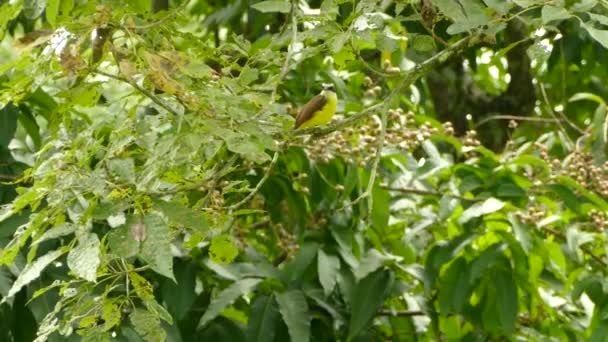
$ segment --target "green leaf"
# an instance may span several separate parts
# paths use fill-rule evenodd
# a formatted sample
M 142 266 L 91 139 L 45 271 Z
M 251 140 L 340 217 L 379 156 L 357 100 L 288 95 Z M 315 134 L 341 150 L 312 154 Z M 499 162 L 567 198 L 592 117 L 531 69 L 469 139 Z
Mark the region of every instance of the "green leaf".
M 608 49 L 608 30 L 602 30 L 591 27 L 593 26 L 588 25 L 585 23 L 581 23 L 581 26 L 586 29 L 590 36 L 602 45 L 603 47 Z
M 36 240 L 32 242 L 32 245 L 36 245 L 42 242 L 53 239 L 71 234 L 75 232 L 77 227 L 76 225 L 69 223 L 64 223 L 54 226 L 43 233 L 40 237 L 36 238 Z
M 542 15 L 543 24 L 547 24 L 552 21 L 568 19 L 572 16 L 565 8 L 561 7 L 553 6 L 549 5 L 545 5 L 542 9 L 541 15 Z
M 319 276 L 319 280 L 323 288 L 325 295 L 328 296 L 331 294 L 336 284 L 337 280 L 338 273 L 340 269 L 340 261 L 338 257 L 334 255 L 327 254 L 321 249 L 319 249 L 317 256 L 318 265 L 317 266 Z
M 51 26 L 55 27 L 57 15 L 59 10 L 59 6 L 61 2 L 61 0 L 47 0 L 46 15 L 47 20 Z
M 603 318 L 597 325 L 593 331 L 593 332 L 588 341 L 591 342 L 606 342 L 606 336 L 608 336 L 608 320 L 604 319 Z
M 599 96 L 595 94 L 591 93 L 580 92 L 575 94 L 568 99 L 568 102 L 573 102 L 583 100 L 589 100 L 597 102 L 599 104 L 605 104 L 605 101 Z
M 39 17 L 45 9 L 47 1 L 45 0 L 23 0 L 23 12 L 26 18 L 31 19 L 35 19 Z
M 113 159 L 108 162 L 108 169 L 111 175 L 117 178 L 118 180 L 132 184 L 135 183 L 135 165 L 133 159 L 129 158 L 127 159 Z
M 489 198 L 483 202 L 479 202 L 474 204 L 468 208 L 463 212 L 458 220 L 458 224 L 463 224 L 474 218 L 489 214 L 498 211 L 504 207 L 505 203 L 501 201 L 494 198 Z
M 464 306 L 468 301 L 473 289 L 468 276 L 469 268 L 465 258 L 459 257 L 450 264 L 439 282 L 441 285 L 438 301 L 441 315 L 447 315 L 461 312 Z
M 566 268 L 566 260 L 564 255 L 559 244 L 555 242 L 551 241 L 545 241 L 544 245 L 548 253 L 549 260 L 551 264 L 562 276 L 566 274 L 567 269 Z
M 251 313 L 248 324 L 247 331 L 247 342 L 259 342 L 274 341 L 274 339 L 279 321 L 279 311 L 274 297 L 271 295 L 269 296 L 260 296 L 255 299 L 251 307 Z
M 510 335 L 515 328 L 518 310 L 518 296 L 517 287 L 514 281 L 510 266 L 509 268 L 500 268 L 493 277 L 496 290 L 496 299 L 498 314 L 498 319 L 500 323 L 501 329 L 506 335 Z
M 197 296 L 195 292 L 196 286 L 196 277 L 197 265 L 194 263 L 177 259 L 174 265 L 174 272 L 176 280 L 176 283 L 167 279 L 162 279 L 160 287 L 161 297 L 167 308 L 173 317 L 178 321 L 182 320 L 190 310 Z
M 446 335 L 448 341 L 454 341 L 461 340 L 462 335 L 460 326 L 459 315 L 453 315 L 446 317 L 442 315 L 439 318 L 439 323 L 441 331 Z
M 320 246 L 316 243 L 310 242 L 305 242 L 300 249 L 291 262 L 287 265 L 286 265 L 283 273 L 287 280 L 292 281 L 299 279 L 310 265 L 314 259 Z
M 161 327 L 159 318 L 155 315 L 145 310 L 141 309 L 135 309 L 129 316 L 131 322 L 136 331 L 141 337 L 143 339 L 147 341 L 166 341 L 166 333 Z
M 8 146 L 10 142 L 13 138 L 17 126 L 17 122 L 19 114 L 18 108 L 11 103 L 9 103 L 0 110 L 0 148 L 4 148 L 8 150 Z
M 394 277 L 391 272 L 384 270 L 380 270 L 369 275 L 357 284 L 355 288 L 351 300 L 351 318 L 348 330 L 348 340 L 350 340 L 358 335 L 367 325 L 374 316 L 383 303 L 384 299 L 392 285 Z
M 483 0 L 484 3 L 489 7 L 495 10 L 498 14 L 503 15 L 505 15 L 509 13 L 510 9 L 514 6 L 512 2 L 501 0 Z
M 21 113 L 18 118 L 19 122 L 23 127 L 31 138 L 34 143 L 34 146 L 37 151 L 40 147 L 41 143 L 40 129 L 34 117 L 31 112 L 22 108 Z
M 608 26 L 608 17 L 603 15 L 590 12 L 587 13 L 591 19 L 591 20 L 595 21 L 600 24 Z
M 259 76 L 259 72 L 258 69 L 255 69 L 248 66 L 245 66 L 241 71 L 239 76 L 239 80 L 240 82 L 243 86 L 247 86 L 257 80 Z
M 136 241 L 131 232 L 131 227 L 134 225 L 141 225 L 140 219 L 133 216 L 129 216 L 125 224 L 113 229 L 108 233 L 107 238 L 109 246 L 113 253 L 123 258 L 128 258 L 134 256 L 139 252 L 140 246 L 140 241 Z
M 237 281 L 221 292 L 217 297 L 212 299 L 207 309 L 198 324 L 198 329 L 202 328 L 209 322 L 217 317 L 221 312 L 235 301 L 239 297 L 251 292 L 262 279 L 255 279 L 250 278 Z
M 303 293 L 299 290 L 290 290 L 276 295 L 276 298 L 279 305 L 279 310 L 288 329 L 291 341 L 298 342 L 308 342 L 310 339 L 310 325 L 311 315 L 309 314 L 307 301 Z
M 386 190 L 378 186 L 374 186 L 372 190 L 373 201 L 372 216 L 372 224 L 375 230 L 379 233 L 383 233 L 388 225 L 390 214 L 389 210 L 390 200 L 390 193 Z
M 78 276 L 88 281 L 94 282 L 96 279 L 97 270 L 101 262 L 100 257 L 100 241 L 97 235 L 93 233 L 87 233 L 78 237 L 78 245 L 71 249 L 67 257 L 67 264 L 71 271 L 72 271 Z
M 209 251 L 209 255 L 212 261 L 219 264 L 224 264 L 232 262 L 238 255 L 239 252 L 237 247 L 232 240 L 228 235 L 216 235 L 211 241 L 211 245 Z
M 265 1 L 261 1 L 250 6 L 261 12 L 266 13 L 278 12 L 283 13 L 289 13 L 291 6 L 288 0 L 269 0 Z
M 232 135 L 226 138 L 225 140 L 229 150 L 236 153 L 241 154 L 245 158 L 252 161 L 260 163 L 266 161 L 270 159 L 269 155 L 265 151 L 264 146 L 254 141 L 249 137 L 245 135 Z
M 412 49 L 418 51 L 425 52 L 432 51 L 435 47 L 435 41 L 433 37 L 429 35 L 415 34 L 409 34 L 407 38 L 410 38 L 409 43 Z
M 156 212 L 150 212 L 143 219 L 143 225 L 145 232 L 145 238 L 142 243 L 140 255 L 150 266 L 154 271 L 171 279 L 175 280 L 173 273 L 173 256 L 171 252 L 169 230 L 168 226 L 161 215 Z
M 377 270 L 384 265 L 387 260 L 391 260 L 392 258 L 386 256 L 378 251 L 374 249 L 370 249 L 367 253 L 365 257 L 361 260 L 358 267 L 353 270 L 353 272 L 357 281 L 361 280 L 369 274 Z
M 442 13 L 454 21 L 454 23 L 448 27 L 447 32 L 452 35 L 460 33 L 488 24 L 491 18 L 486 14 L 483 6 L 476 0 L 437 0 L 432 3 L 438 6 Z
M 65 246 L 61 248 L 47 253 L 30 264 L 26 265 L 17 278 L 8 292 L 7 296 L 3 298 L 0 304 L 5 302 L 19 292 L 22 288 L 38 278 L 44 269 L 58 258 L 68 251 L 68 247 Z
M 155 200 L 154 203 L 155 208 L 158 208 L 169 220 L 170 224 L 199 232 L 207 232 L 209 226 L 206 218 L 200 213 L 178 202 L 168 202 L 160 200 Z
M 475 258 L 471 264 L 469 281 L 472 283 L 477 283 L 482 276 L 495 266 L 496 261 L 499 256 L 503 255 L 506 245 L 502 242 L 498 242 L 487 248 Z

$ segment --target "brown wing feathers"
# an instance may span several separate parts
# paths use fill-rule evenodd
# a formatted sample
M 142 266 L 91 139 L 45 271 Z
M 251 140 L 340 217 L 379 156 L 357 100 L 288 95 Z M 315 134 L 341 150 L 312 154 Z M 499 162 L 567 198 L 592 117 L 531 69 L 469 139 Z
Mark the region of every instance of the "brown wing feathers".
M 327 98 L 321 95 L 317 95 L 311 99 L 306 105 L 302 107 L 296 119 L 295 128 L 297 128 L 301 125 L 308 120 L 312 118 L 314 113 L 322 108 L 327 102 Z

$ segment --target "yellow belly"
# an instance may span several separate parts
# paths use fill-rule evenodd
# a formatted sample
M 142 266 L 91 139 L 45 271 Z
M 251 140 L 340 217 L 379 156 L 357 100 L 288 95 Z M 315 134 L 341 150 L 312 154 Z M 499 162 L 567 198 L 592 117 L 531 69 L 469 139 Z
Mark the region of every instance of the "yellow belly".
M 312 118 L 308 120 L 301 124 L 298 128 L 304 128 L 313 127 L 326 124 L 331 120 L 336 111 L 337 105 L 337 96 L 333 95 L 334 96 L 328 96 L 328 101 L 323 108 L 323 109 L 318 111 L 313 114 Z

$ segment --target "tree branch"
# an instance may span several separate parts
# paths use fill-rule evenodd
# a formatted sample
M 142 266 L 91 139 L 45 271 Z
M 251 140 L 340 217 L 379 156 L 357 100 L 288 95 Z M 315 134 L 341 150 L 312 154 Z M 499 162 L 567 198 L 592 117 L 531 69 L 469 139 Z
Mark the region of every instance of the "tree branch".
M 419 310 L 403 310 L 399 311 L 383 309 L 379 311 L 377 315 L 382 316 L 394 316 L 405 317 L 420 316 L 424 316 L 428 315 L 424 312 Z
M 473 198 L 468 198 L 458 195 L 447 193 L 442 193 L 437 191 L 427 190 L 412 188 L 403 188 L 401 187 L 397 188 L 386 186 L 380 186 L 385 190 L 398 192 L 406 194 L 411 194 L 427 196 L 446 196 L 458 199 L 465 201 L 469 201 L 476 202 L 481 200 Z
M 401 80 L 384 101 L 389 101 L 405 87 L 409 86 L 435 68 L 444 63 L 451 58 L 461 53 L 466 49 L 481 42 L 483 38 L 483 34 L 475 34 L 462 39 L 423 62 L 412 69 L 401 73 Z M 373 105 L 356 114 L 345 119 L 322 126 L 294 130 L 289 133 L 292 136 L 308 135 L 319 136 L 325 135 L 351 125 L 369 116 L 386 103 L 382 102 Z
M 257 194 L 270 175 L 273 167 L 278 160 L 279 152 L 281 151 L 275 151 L 273 158 L 268 167 L 264 175 L 260 180 L 256 186 L 247 196 L 237 203 L 232 205 L 227 209 L 231 210 L 235 210 L 237 209 L 246 203 Z
M 91 72 L 98 74 L 120 81 L 126 83 L 130 85 L 141 93 L 166 110 L 172 114 L 176 116 L 181 115 L 177 111 L 162 101 L 156 96 L 152 93 L 144 88 L 140 86 L 135 82 L 126 78 L 116 75 L 111 74 L 100 70 L 95 69 Z

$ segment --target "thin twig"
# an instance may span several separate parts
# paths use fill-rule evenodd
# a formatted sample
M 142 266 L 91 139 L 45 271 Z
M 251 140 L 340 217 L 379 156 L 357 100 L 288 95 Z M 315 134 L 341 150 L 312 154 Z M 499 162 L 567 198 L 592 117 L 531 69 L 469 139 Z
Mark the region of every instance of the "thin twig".
M 280 150 L 277 150 L 274 155 L 264 175 L 260 180 L 256 186 L 247 196 L 237 203 L 227 208 L 230 210 L 235 210 L 237 209 L 246 203 L 257 194 L 266 181 L 269 177 L 271 173 L 273 167 L 278 160 Z
M 185 0 L 176 8 L 171 13 L 157 21 L 147 24 L 139 26 L 132 27 L 136 30 L 147 30 L 153 28 L 153 27 L 161 25 L 168 20 L 173 18 L 187 5 L 189 1 Z
M 135 82 L 126 78 L 116 75 L 111 74 L 100 70 L 92 70 L 92 72 L 129 84 L 134 88 L 160 106 L 172 114 L 176 116 L 181 116 L 178 112 L 162 101 L 156 96 L 152 93 L 144 88 L 140 86 Z
M 380 187 L 386 190 L 398 192 L 406 194 L 413 194 L 427 196 L 446 196 L 458 199 L 465 201 L 471 201 L 473 202 L 480 201 L 479 199 L 471 198 L 467 198 L 462 196 L 449 193 L 444 193 L 437 191 L 417 189 L 415 188 L 405 188 L 401 187 L 397 188 L 386 186 L 382 186 Z
M 267 219 L 255 223 L 249 226 L 248 229 L 249 230 L 255 230 L 263 228 L 269 225 L 272 222 L 268 219 Z
M 13 175 L 1 174 L 0 175 L 0 180 L 14 181 L 20 178 L 20 176 Z
M 539 86 L 544 100 L 552 116 L 557 117 L 556 111 L 554 111 L 546 93 L 544 85 L 540 82 Z M 558 111 L 561 120 L 565 121 L 566 123 L 580 134 L 585 136 L 586 132 L 585 131 L 581 129 L 568 119 L 562 111 Z M 562 125 L 562 128 L 565 132 L 565 129 Z
M 163 191 L 163 194 L 171 194 L 194 190 L 198 189 L 202 187 L 206 187 L 208 184 L 212 184 L 216 183 L 218 179 L 224 176 L 225 174 L 238 158 L 236 154 L 229 159 L 221 169 L 214 173 L 211 179 L 207 179 L 191 184 L 185 186 L 167 190 Z
M 279 77 L 271 95 L 271 100 L 268 102 L 272 104 L 275 102 L 276 95 L 279 86 L 282 81 L 286 76 L 289 70 L 289 66 L 295 49 L 295 45 L 297 42 L 297 35 L 298 31 L 297 24 L 295 7 L 294 0 L 291 3 L 291 17 L 292 35 L 291 42 L 288 47 L 284 62 L 280 72 Z
M 582 251 L 601 265 L 605 267 L 608 266 L 608 264 L 600 257 L 596 255 L 586 246 L 581 245 L 579 247 Z M 567 238 L 563 233 L 549 227 L 544 226 L 540 228 L 546 232 L 559 238 L 562 240 L 567 240 Z
M 403 310 L 397 311 L 384 309 L 379 311 L 377 315 L 382 316 L 396 316 L 403 317 L 420 316 L 424 316 L 428 315 L 424 312 L 420 310 Z
M 529 117 L 525 117 L 513 115 L 492 115 L 494 116 L 487 117 L 480 121 L 475 124 L 475 127 L 479 127 L 488 122 L 494 120 L 505 120 L 526 121 L 534 122 L 551 123 L 559 123 L 561 119 L 553 118 L 547 118 Z

